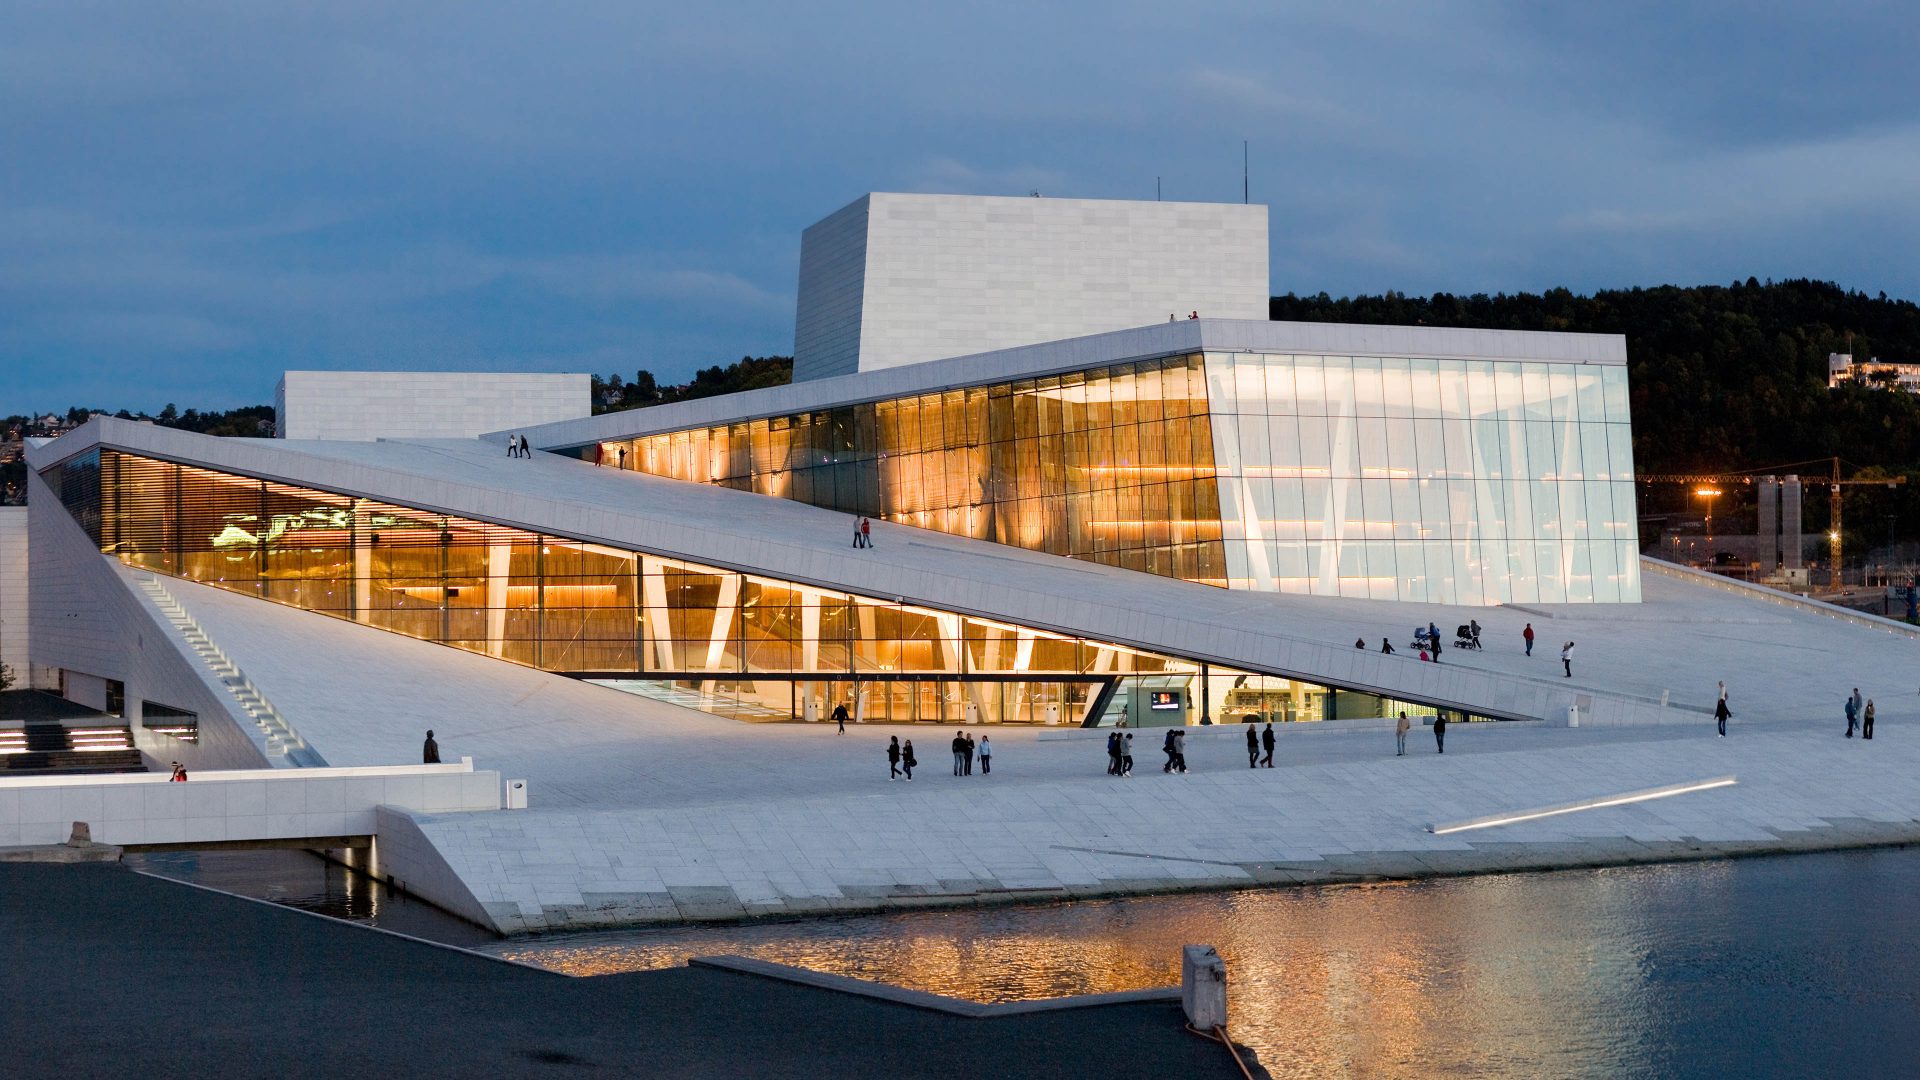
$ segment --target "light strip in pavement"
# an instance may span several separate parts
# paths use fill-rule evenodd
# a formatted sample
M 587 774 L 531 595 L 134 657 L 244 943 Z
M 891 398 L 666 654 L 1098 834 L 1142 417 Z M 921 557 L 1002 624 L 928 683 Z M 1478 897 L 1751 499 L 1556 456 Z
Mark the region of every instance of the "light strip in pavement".
M 1735 785 L 1738 779 L 1730 775 L 1721 777 L 1688 782 L 1543 807 L 1429 825 L 1428 832 L 1438 835 L 1528 821 L 1580 811 L 1623 805 Z

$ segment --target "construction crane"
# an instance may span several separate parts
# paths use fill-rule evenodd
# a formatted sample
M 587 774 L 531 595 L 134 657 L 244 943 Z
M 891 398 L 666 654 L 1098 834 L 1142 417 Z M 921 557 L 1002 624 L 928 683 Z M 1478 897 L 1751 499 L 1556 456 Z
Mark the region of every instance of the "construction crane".
M 1831 475 L 1824 481 L 1830 484 L 1830 521 L 1828 537 L 1831 568 L 1835 584 L 1839 584 L 1842 561 L 1842 494 L 1844 486 L 1875 485 L 1891 489 L 1905 484 L 1905 477 L 1843 479 L 1841 475 L 1842 458 L 1835 456 L 1828 458 L 1757 469 L 1741 470 L 1723 473 L 1664 473 L 1638 474 L 1635 478 L 1638 482 L 1714 485 L 1733 483 L 1751 485 L 1758 475 L 1794 475 L 1789 471 L 1808 465 L 1828 465 Z

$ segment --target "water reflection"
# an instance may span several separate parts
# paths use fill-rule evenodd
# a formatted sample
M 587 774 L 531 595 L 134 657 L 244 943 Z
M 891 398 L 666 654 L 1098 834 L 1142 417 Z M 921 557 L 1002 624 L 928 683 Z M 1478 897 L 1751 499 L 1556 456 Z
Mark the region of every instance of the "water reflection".
M 161 876 L 428 939 L 465 946 L 498 941 L 498 936 L 305 850 L 242 850 L 238 851 L 188 851 L 129 854 L 123 858 L 128 867 Z
M 1832 921 L 1844 941 L 1809 936 L 1806 913 L 1832 903 L 1850 911 L 1849 890 L 1909 889 L 1920 882 L 1920 863 L 1913 852 L 1882 852 L 1403 883 L 1278 890 L 881 916 L 742 927 L 583 935 L 500 942 L 487 951 L 580 976 L 675 966 L 696 955 L 735 953 L 981 1001 L 1006 1001 L 1177 984 L 1179 945 L 1214 944 L 1228 962 L 1232 1027 L 1275 1075 L 1429 1075 L 1438 1072 L 1507 1077 L 1778 1073 L 1799 1053 L 1818 1076 L 1855 1053 L 1866 1068 L 1891 1061 L 1881 1033 L 1858 1041 L 1845 1012 L 1837 1025 L 1819 1022 L 1820 1009 L 1836 1007 L 1826 988 L 1853 979 L 1878 980 L 1875 1001 L 1917 1019 L 1908 965 L 1920 951 L 1904 922 L 1869 942 L 1866 926 Z M 1760 989 L 1785 996 L 1761 1014 L 1743 1010 Z M 1808 1025 L 1808 1036 L 1788 1042 L 1778 1035 L 1783 1023 Z M 1705 1015 L 1716 1025 L 1704 1031 L 1689 1021 Z

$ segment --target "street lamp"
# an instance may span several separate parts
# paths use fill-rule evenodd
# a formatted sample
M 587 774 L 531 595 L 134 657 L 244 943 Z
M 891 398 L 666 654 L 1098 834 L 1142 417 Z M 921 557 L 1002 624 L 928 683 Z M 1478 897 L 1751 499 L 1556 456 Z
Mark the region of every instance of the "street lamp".
M 1712 542 L 1712 513 L 1713 499 L 1723 493 L 1719 489 L 1710 487 L 1702 487 L 1697 489 L 1692 493 L 1696 496 L 1705 498 L 1707 502 L 1707 508 L 1705 520 L 1706 539 L 1709 547 L 1708 556 L 1709 562 L 1712 562 L 1711 546 Z

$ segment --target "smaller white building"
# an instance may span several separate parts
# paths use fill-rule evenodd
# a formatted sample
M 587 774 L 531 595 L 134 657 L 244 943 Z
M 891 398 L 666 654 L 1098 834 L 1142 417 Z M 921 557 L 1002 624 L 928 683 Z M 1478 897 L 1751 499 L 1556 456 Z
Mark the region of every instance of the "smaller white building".
M 803 233 L 796 322 L 794 380 L 798 382 L 1127 329 L 1192 316 L 1264 321 L 1269 315 L 1268 212 L 1264 205 L 1145 201 L 870 193 L 808 228 Z
M 1920 393 L 1920 364 L 1911 363 L 1883 362 L 1876 358 L 1857 363 L 1851 353 L 1835 353 L 1828 356 L 1829 376 L 1829 388 L 1833 389 L 1849 383 L 1860 383 L 1868 385 L 1881 385 L 1884 379 L 1887 385 L 1911 393 Z
M 276 389 L 276 434 L 283 439 L 370 441 L 385 438 L 470 438 L 485 433 L 583 417 L 591 414 L 591 378 L 585 373 L 286 371 Z

